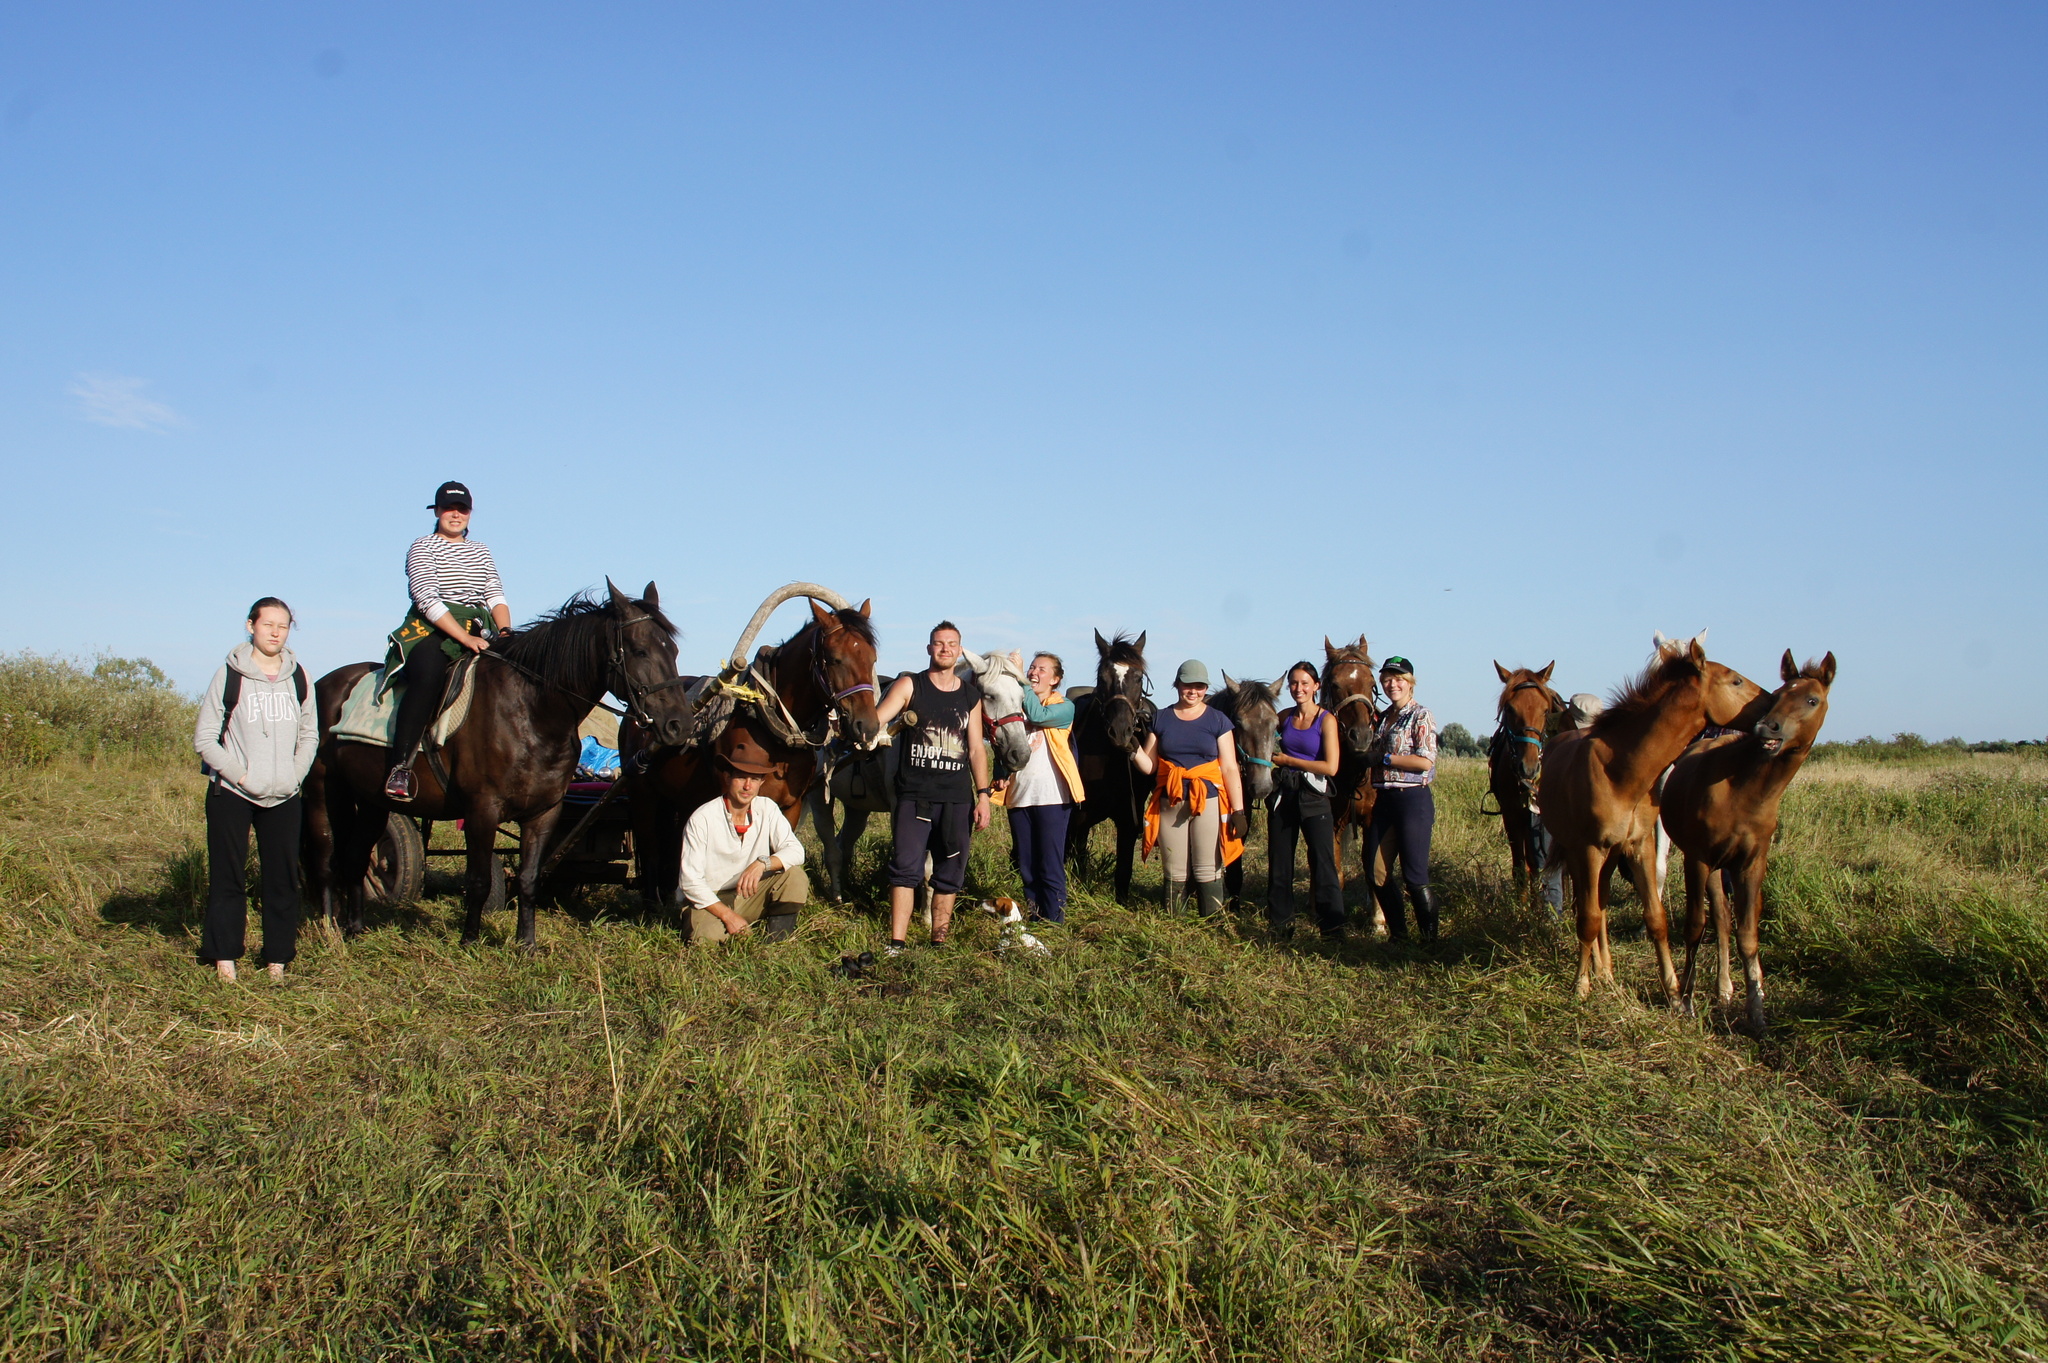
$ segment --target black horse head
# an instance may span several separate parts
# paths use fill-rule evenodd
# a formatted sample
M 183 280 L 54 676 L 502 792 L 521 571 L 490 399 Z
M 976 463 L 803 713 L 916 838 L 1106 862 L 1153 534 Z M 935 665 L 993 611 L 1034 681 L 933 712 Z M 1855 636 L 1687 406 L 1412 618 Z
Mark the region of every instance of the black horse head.
M 1149 686 L 1144 656 L 1146 633 L 1142 631 L 1134 640 L 1122 632 L 1106 641 L 1098 630 L 1095 634 L 1098 662 L 1096 698 L 1102 709 L 1105 732 L 1112 746 L 1125 753 L 1134 752 L 1143 742 L 1151 722 L 1154 707 L 1148 698 Z

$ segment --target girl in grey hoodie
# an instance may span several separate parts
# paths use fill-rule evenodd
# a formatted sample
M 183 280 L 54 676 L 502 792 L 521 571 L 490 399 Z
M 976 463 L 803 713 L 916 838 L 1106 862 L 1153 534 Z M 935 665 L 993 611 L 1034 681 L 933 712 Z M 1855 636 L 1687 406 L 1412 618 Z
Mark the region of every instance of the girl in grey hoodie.
M 194 744 L 209 779 L 206 801 L 209 891 L 199 951 L 201 961 L 214 963 L 221 979 L 234 980 L 236 960 L 243 954 L 247 911 L 245 874 L 252 826 L 260 854 L 264 961 L 272 978 L 281 978 L 294 955 L 300 919 L 298 864 L 302 810 L 299 790 L 314 760 L 318 740 L 317 719 L 307 676 L 286 643 L 294 619 L 286 603 L 267 596 L 253 604 L 246 626 L 251 640 L 233 649 L 201 697 Z

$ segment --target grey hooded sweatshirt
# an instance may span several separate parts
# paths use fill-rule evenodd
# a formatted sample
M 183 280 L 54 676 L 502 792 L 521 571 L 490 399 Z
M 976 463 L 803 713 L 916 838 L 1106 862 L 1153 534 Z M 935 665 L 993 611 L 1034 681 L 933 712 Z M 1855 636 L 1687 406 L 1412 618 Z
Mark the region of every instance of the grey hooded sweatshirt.
M 236 646 L 201 696 L 193 746 L 218 784 L 262 807 L 273 807 L 297 795 L 315 757 L 318 741 L 317 717 L 310 685 L 306 705 L 299 703 L 293 675 L 298 663 L 289 647 L 282 652 L 280 671 L 274 680 L 264 675 L 253 643 Z M 223 691 L 230 667 L 242 676 L 239 699 L 222 740 Z

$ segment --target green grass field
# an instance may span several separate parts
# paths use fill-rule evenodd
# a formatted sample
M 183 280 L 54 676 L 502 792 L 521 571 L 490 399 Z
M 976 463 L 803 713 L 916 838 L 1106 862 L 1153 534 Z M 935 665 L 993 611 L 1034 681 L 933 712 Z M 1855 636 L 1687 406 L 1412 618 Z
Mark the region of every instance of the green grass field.
M 1480 764 L 1450 762 L 1439 787 L 1438 860 L 1448 937 L 1431 952 L 1354 937 L 1337 948 L 1272 943 L 1255 916 L 1218 925 L 1117 907 L 1086 886 L 1046 960 L 998 955 L 991 924 L 968 913 L 954 942 L 853 982 L 826 973 L 838 953 L 878 943 L 873 913 L 814 909 L 795 941 L 690 952 L 618 894 L 543 916 L 536 955 L 508 947 L 511 914 L 494 915 L 482 949 L 459 948 L 453 878 L 437 873 L 428 903 L 346 945 L 308 927 L 293 976 L 224 986 L 193 960 L 203 876 L 198 778 L 187 756 L 47 749 L 0 788 L 0 1346 L 5 1358 L 1351 1359 L 2048 1358 L 2048 1172 L 2047 761 L 1941 752 L 1918 762 L 1816 762 L 1793 786 L 1770 879 L 1764 955 L 1775 1029 L 1762 1044 L 1734 1032 L 1731 1013 L 1681 1020 L 1659 1006 L 1632 904 L 1617 912 L 1619 993 L 1573 1002 L 1570 930 L 1513 895 L 1496 822 L 1479 817 Z M 978 844 L 974 889 L 1013 888 L 999 836 Z

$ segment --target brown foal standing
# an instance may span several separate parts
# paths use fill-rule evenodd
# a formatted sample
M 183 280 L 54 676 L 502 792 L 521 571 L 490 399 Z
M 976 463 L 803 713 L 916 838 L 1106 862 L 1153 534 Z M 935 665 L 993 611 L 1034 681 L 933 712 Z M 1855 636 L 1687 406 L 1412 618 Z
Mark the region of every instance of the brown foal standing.
M 1555 660 L 1539 670 L 1505 668 L 1495 660 L 1494 665 L 1503 687 L 1497 707 L 1497 727 L 1489 746 L 1489 789 L 1497 804 L 1511 856 L 1513 879 L 1519 887 L 1528 875 L 1540 875 L 1543 868 L 1536 850 L 1531 802 L 1547 738 L 1556 717 L 1566 709 L 1566 702 L 1549 685 Z
M 1713 909 L 1720 952 L 1719 1000 L 1731 1003 L 1730 908 L 1720 871 L 1733 873 L 1735 937 L 1744 958 L 1750 1028 L 1761 1037 L 1765 1026 L 1759 928 L 1769 848 L 1777 826 L 1781 797 L 1810 752 L 1825 719 L 1837 662 L 1832 653 L 1799 669 L 1789 648 L 1781 659 L 1782 688 L 1772 696 L 1769 709 L 1751 732 L 1708 740 L 1686 752 L 1674 766 L 1663 790 L 1661 818 L 1668 833 L 1684 854 L 1687 899 L 1686 958 L 1680 994 L 1686 1011 L 1691 1013 L 1697 948 L 1704 934 L 1709 901 Z
M 1606 883 L 1617 852 L 1625 853 L 1668 998 L 1676 1004 L 1678 989 L 1664 908 L 1656 878 L 1657 779 L 1707 723 L 1730 724 L 1763 689 L 1726 666 L 1708 660 L 1698 637 L 1682 643 L 1658 636 L 1656 657 L 1642 674 L 1626 685 L 1588 730 L 1563 733 L 1544 751 L 1539 799 L 1553 854 L 1563 866 L 1574 890 L 1580 957 L 1575 991 L 1582 998 L 1590 992 L 1593 975 L 1614 983 L 1605 911 Z

